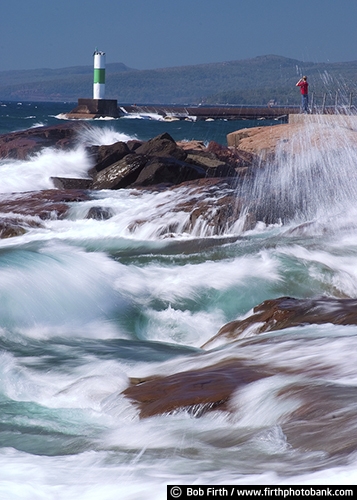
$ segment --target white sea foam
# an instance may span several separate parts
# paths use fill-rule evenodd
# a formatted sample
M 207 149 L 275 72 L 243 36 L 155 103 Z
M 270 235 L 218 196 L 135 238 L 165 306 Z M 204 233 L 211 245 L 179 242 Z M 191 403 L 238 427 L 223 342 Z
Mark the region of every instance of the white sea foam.
M 284 432 L 284 425 L 312 387 L 338 386 L 353 391 L 357 378 L 355 362 L 356 326 L 309 325 L 248 337 L 199 355 L 180 354 L 161 362 L 151 354 L 149 340 L 196 347 L 214 335 L 225 322 L 250 314 L 254 306 L 267 299 L 283 295 L 310 297 L 324 293 L 355 296 L 356 225 L 348 198 L 355 188 L 346 186 L 354 177 L 354 146 L 347 145 L 348 152 L 326 159 L 321 151 L 308 153 L 288 160 L 280 193 L 288 194 L 290 180 L 301 191 L 292 195 L 294 201 L 307 196 L 308 210 L 297 215 L 300 222 L 312 217 L 318 222 L 302 235 L 284 230 L 299 229 L 295 222 L 285 229 L 282 223 L 269 228 L 262 223 L 233 244 L 203 247 L 209 231 L 186 234 L 183 229 L 188 215 L 175 209 L 190 193 L 181 189 L 157 193 L 134 193 L 129 190 L 95 192 L 92 200 L 72 205 L 68 219 L 42 221 L 43 227 L 31 229 L 23 236 L 1 240 L 0 265 L 0 387 L 2 438 L 4 447 L 0 449 L 0 498 L 51 498 L 159 500 L 166 498 L 166 484 L 287 484 L 353 484 L 357 481 L 355 453 L 327 455 L 323 448 L 313 452 L 291 446 Z M 216 411 L 196 419 L 187 411 L 140 420 L 137 406 L 121 394 L 131 377 L 162 376 L 205 367 L 234 360 L 253 369 L 259 364 L 276 374 L 236 390 L 229 413 Z M 4 193 L 48 188 L 50 176 L 84 176 L 91 163 L 80 146 L 67 154 L 46 150 L 26 162 L 5 160 L 0 164 L 0 182 Z M 316 188 L 317 198 L 322 199 L 329 171 L 339 165 L 331 177 L 342 192 L 327 214 L 320 213 L 309 190 Z M 98 129 L 88 128 L 79 141 L 87 146 L 128 139 L 98 124 Z M 113 217 L 102 221 L 86 219 L 88 209 L 96 205 L 109 209 Z M 311 166 L 318 167 L 322 161 L 322 185 L 307 172 Z M 124 341 L 129 343 L 141 338 L 126 357 Z M 348 421 L 343 425 L 344 432 L 353 434 L 355 428 Z M 174 221 L 176 228 L 167 239 L 165 231 Z M 326 398 L 316 414 L 329 409 Z M 238 223 L 234 234 L 243 234 Z M 283 391 L 298 384 L 295 392 Z M 337 418 L 335 432 L 342 430 Z M 276 182 L 279 171 L 270 178 Z M 333 214 L 337 224 L 329 223 Z
M 128 119 L 151 120 L 156 121 L 165 121 L 163 116 L 157 113 L 142 112 L 138 112 L 136 113 L 131 113 L 123 116 L 123 118 Z
M 50 176 L 73 177 L 87 177 L 87 172 L 91 166 L 91 162 L 87 156 L 83 148 L 79 147 L 70 151 L 57 151 L 50 148 L 44 149 L 27 160 L 2 160 L 0 163 L 0 193 L 9 193 L 33 191 L 53 188 L 53 183 Z

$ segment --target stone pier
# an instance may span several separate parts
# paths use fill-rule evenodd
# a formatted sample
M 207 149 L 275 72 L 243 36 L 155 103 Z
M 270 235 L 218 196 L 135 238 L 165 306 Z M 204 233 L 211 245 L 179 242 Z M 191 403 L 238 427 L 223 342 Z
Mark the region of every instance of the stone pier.
M 116 118 L 120 117 L 118 109 L 117 100 L 99 99 L 87 99 L 79 98 L 77 107 L 72 110 L 68 113 L 65 114 L 68 119 L 85 119 L 102 118 L 109 117 Z

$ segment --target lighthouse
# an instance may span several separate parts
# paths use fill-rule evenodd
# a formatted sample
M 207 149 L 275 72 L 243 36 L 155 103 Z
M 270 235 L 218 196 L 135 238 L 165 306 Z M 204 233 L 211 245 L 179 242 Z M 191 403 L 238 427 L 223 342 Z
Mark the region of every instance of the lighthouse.
M 94 68 L 93 89 L 93 99 L 105 99 L 105 53 L 101 51 L 95 50 L 94 55 L 93 53 L 94 59 Z
M 78 98 L 78 106 L 65 115 L 70 119 L 92 119 L 109 117 L 110 118 L 117 118 L 120 116 L 116 99 L 105 99 L 105 53 L 96 49 L 93 54 L 94 58 L 93 92 L 93 98 Z

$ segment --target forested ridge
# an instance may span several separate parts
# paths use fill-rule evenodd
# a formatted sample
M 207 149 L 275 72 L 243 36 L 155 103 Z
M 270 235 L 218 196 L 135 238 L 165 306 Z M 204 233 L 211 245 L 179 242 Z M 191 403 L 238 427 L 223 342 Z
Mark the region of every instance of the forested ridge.
M 304 62 L 279 56 L 267 55 L 245 60 L 147 70 L 136 70 L 119 63 L 106 64 L 106 98 L 117 99 L 119 104 L 147 103 L 156 104 L 231 104 L 266 105 L 270 100 L 282 105 L 299 103 L 299 92 L 294 85 L 302 74 L 307 74 L 310 85 L 310 93 L 314 93 L 316 100 L 321 99 L 324 93 L 331 102 L 338 95 L 338 100 L 348 102 L 351 96 L 357 101 L 357 61 L 337 63 L 322 63 Z M 79 98 L 92 97 L 93 66 L 79 66 L 69 68 L 8 71 L 0 71 L 0 100 L 75 101 Z

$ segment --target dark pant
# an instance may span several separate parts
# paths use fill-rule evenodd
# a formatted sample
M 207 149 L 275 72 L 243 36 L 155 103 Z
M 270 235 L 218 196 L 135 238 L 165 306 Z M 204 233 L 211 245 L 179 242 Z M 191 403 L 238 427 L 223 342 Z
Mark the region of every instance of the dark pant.
M 301 111 L 307 113 L 308 113 L 308 94 L 302 94 L 301 97 Z

